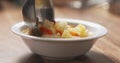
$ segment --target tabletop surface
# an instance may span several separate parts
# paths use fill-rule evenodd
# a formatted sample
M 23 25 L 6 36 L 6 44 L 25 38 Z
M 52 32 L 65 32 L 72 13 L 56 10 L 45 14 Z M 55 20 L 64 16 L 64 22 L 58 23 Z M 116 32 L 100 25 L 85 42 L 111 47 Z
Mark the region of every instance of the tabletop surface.
M 21 22 L 23 20 L 20 8 L 10 9 L 6 9 L 5 11 L 1 11 L 0 14 L 0 63 L 120 63 L 120 42 L 120 28 L 119 30 L 120 24 L 120 16 L 111 13 L 106 9 L 105 9 L 102 7 L 96 6 L 98 7 L 94 7 L 81 10 L 67 8 L 63 8 L 57 7 L 55 9 L 55 14 L 56 18 L 67 18 L 80 19 L 89 21 L 98 23 L 106 27 L 108 30 L 109 31 L 107 35 L 97 40 L 97 41 L 94 45 L 89 52 L 84 55 L 72 60 L 66 61 L 62 61 L 50 60 L 44 59 L 39 56 L 32 53 L 29 49 L 24 43 L 20 37 L 16 35 L 11 32 L 11 26 L 15 24 L 16 23 Z

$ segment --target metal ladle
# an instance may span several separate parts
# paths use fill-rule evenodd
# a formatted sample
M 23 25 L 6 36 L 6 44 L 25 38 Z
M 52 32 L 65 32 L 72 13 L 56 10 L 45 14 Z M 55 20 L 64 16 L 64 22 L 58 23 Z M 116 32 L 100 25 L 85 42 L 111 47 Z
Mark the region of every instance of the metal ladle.
M 52 0 L 27 0 L 24 6 L 23 7 L 22 11 L 23 15 L 24 22 L 27 23 L 32 32 L 33 35 L 37 36 L 41 35 L 38 25 L 40 24 L 38 23 L 42 23 L 46 20 L 53 21 L 54 23 L 54 12 L 52 2 Z

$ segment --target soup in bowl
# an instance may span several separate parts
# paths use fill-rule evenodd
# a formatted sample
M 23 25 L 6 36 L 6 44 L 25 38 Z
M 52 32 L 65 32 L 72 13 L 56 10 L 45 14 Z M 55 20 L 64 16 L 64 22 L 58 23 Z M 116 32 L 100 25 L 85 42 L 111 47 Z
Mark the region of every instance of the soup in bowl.
M 87 32 L 88 35 L 83 36 L 85 37 L 68 37 L 68 35 L 66 39 L 65 33 L 64 37 L 60 36 L 62 37 L 40 37 L 31 35 L 26 33 L 24 30 L 29 29 L 29 28 L 26 23 L 22 22 L 16 24 L 12 26 L 11 30 L 16 34 L 22 38 L 26 44 L 31 50 L 34 53 L 46 58 L 53 59 L 69 59 L 74 58 L 78 56 L 83 55 L 88 52 L 95 43 L 97 40 L 98 39 L 102 37 L 107 33 L 107 29 L 103 26 L 99 24 L 88 21 L 83 20 L 69 19 L 56 19 L 55 18 L 56 22 L 66 22 L 71 25 L 74 26 L 78 26 L 76 25 L 81 24 L 86 27 L 86 30 L 88 30 L 88 34 Z

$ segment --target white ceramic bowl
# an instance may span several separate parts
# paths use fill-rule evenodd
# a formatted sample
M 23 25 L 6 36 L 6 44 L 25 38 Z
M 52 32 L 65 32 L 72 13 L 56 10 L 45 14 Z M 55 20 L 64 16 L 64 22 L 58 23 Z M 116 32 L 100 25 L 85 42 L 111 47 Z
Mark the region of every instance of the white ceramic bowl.
M 96 41 L 99 38 L 103 36 L 107 33 L 107 29 L 104 27 L 98 24 L 82 20 L 68 19 L 56 19 L 56 21 L 61 21 L 65 22 L 64 21 L 69 23 L 72 24 L 78 24 L 80 23 L 86 26 L 88 30 L 92 32 L 93 33 L 95 34 L 92 36 L 91 36 L 84 38 L 76 38 L 72 39 L 74 38 L 69 39 L 55 38 L 45 38 L 33 36 L 27 35 L 21 32 L 21 30 L 22 30 L 27 27 L 25 23 L 23 22 L 18 23 L 13 26 L 11 27 L 13 28 L 11 28 L 13 32 L 19 36 L 21 36 L 26 44 L 31 50 L 32 52 L 40 55 L 44 57 L 56 59 L 67 59 L 74 58 L 74 57 L 82 55 L 89 51 L 90 49 Z

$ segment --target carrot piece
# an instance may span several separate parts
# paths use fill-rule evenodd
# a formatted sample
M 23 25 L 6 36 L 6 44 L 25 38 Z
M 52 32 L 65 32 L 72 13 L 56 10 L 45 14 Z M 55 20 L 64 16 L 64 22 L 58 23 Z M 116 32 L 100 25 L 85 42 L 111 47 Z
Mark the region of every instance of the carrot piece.
M 41 25 L 40 30 L 42 33 L 43 34 L 50 34 L 51 36 L 52 32 L 52 31 L 48 29 L 43 26 L 42 27 Z
M 80 36 L 75 32 L 70 31 L 71 35 L 74 36 Z

